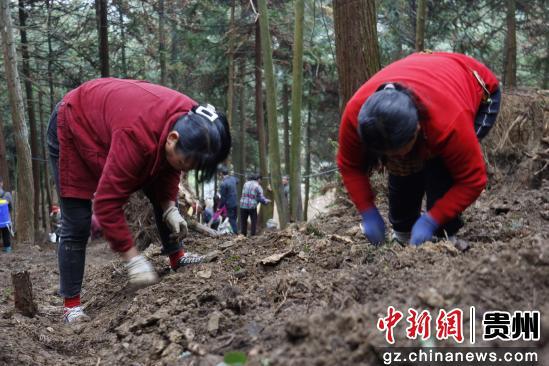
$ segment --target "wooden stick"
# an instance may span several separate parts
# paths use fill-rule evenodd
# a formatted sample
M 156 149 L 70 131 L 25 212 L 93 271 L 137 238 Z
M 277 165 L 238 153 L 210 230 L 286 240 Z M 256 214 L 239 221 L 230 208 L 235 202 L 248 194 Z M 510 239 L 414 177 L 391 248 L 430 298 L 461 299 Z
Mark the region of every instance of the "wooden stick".
M 213 237 L 218 237 L 219 235 L 216 231 L 212 229 L 207 226 L 197 222 L 193 220 L 188 220 L 188 227 L 189 229 L 208 236 Z

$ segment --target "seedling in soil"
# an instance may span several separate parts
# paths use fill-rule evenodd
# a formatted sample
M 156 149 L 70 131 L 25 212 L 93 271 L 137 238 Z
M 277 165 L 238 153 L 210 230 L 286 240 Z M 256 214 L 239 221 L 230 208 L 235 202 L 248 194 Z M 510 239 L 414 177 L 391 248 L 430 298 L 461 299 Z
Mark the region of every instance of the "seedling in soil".
M 228 263 L 229 262 L 235 262 L 240 260 L 240 257 L 237 255 L 233 255 L 227 258 Z
M 310 235 L 314 235 L 318 237 L 323 237 L 324 235 L 319 228 L 311 224 L 307 224 L 306 229 L 306 233 Z
M 11 287 L 6 287 L 3 292 L 3 297 L 4 297 L 1 302 L 1 303 L 5 302 L 9 300 L 11 296 L 13 291 Z
M 243 366 L 245 365 L 247 361 L 247 357 L 245 353 L 238 351 L 233 351 L 225 354 L 224 359 L 224 364 L 228 365 L 229 366 Z

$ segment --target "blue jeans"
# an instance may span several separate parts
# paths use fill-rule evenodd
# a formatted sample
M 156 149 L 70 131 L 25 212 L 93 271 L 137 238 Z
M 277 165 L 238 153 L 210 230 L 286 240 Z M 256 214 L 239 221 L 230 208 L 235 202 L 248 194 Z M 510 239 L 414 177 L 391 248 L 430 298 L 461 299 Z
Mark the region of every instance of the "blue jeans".
M 227 208 L 227 216 L 228 216 L 231 227 L 234 234 L 238 234 L 237 219 L 237 207 L 233 207 L 231 208 Z
M 60 197 L 61 220 L 60 239 L 58 247 L 58 261 L 60 277 L 60 295 L 67 298 L 73 297 L 80 294 L 84 275 L 86 247 L 90 234 L 92 210 L 92 204 L 91 200 L 64 197 Z M 47 134 L 48 153 L 52 172 L 59 197 L 59 142 L 57 134 L 57 114 L 58 106 L 56 106 L 50 118 Z M 164 254 L 168 255 L 177 251 L 183 246 L 170 238 L 170 230 L 162 219 L 163 212 L 160 206 L 153 201 L 151 193 L 146 186 L 143 190 L 153 205 L 156 224 L 160 236 Z

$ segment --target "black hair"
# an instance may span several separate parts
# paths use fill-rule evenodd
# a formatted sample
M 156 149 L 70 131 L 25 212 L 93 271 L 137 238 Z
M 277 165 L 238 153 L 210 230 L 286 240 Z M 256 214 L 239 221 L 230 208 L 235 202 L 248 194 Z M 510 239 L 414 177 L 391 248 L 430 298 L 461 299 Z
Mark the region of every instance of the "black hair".
M 399 149 L 407 144 L 414 138 L 419 121 L 425 118 L 424 108 L 412 92 L 398 83 L 384 83 L 363 103 L 358 116 L 358 132 L 366 150 L 367 157 L 366 170 L 370 172 L 377 167 L 383 158 L 383 152 L 390 150 Z
M 176 122 L 172 130 L 178 132 L 179 138 L 176 145 L 176 149 L 185 155 L 185 157 L 192 160 L 198 173 L 198 178 L 199 182 L 209 181 L 216 173 L 218 165 L 228 157 L 231 146 L 231 136 L 228 122 L 224 114 L 216 112 L 218 117 L 212 121 L 202 115 L 194 112 L 200 106 L 196 106 L 187 114 L 179 118 Z
M 220 166 L 219 168 L 218 166 L 218 171 L 224 176 L 228 175 L 228 170 L 226 166 Z
M 253 173 L 248 174 L 247 180 L 249 181 L 253 180 L 257 180 L 261 179 L 261 174 L 260 174 L 256 172 L 251 172 Z

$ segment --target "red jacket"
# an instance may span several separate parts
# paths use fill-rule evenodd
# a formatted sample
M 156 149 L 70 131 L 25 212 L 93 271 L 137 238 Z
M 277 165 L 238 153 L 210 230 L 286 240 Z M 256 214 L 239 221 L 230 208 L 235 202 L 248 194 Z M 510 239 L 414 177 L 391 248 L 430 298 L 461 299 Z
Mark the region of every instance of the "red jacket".
M 422 136 L 418 140 L 420 155 L 424 160 L 438 155 L 443 159 L 453 178 L 454 185 L 432 208 L 429 213 L 439 224 L 443 224 L 455 217 L 473 202 L 480 194 L 484 188 L 487 180 L 484 162 L 480 146 L 474 130 L 474 118 L 482 100 L 483 90 L 472 73 L 476 70 L 486 84 L 489 91 L 494 92 L 498 86 L 498 79 L 488 68 L 479 62 L 465 55 L 448 53 L 433 53 L 431 54 L 413 54 L 386 67 L 374 75 L 355 93 L 346 106 L 340 127 L 337 161 L 343 180 L 352 200 L 361 213 L 375 204 L 368 176 L 364 169 L 364 150 L 357 129 L 359 111 L 366 100 L 382 84 L 389 82 L 397 82 L 412 90 L 428 111 L 428 119 L 420 122 Z
M 167 162 L 164 149 L 168 134 L 178 118 L 186 114 L 197 103 L 179 92 L 143 81 L 104 78 L 87 82 L 65 95 L 58 110 L 58 136 L 60 144 L 59 175 L 60 174 L 60 196 L 85 199 L 94 199 L 94 211 L 105 236 L 115 251 L 124 252 L 132 248 L 133 240 L 125 219 L 123 207 L 132 193 L 143 188 L 151 189 L 157 202 L 174 201 L 177 197 L 180 172 L 172 168 Z

